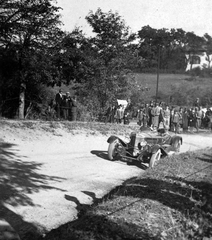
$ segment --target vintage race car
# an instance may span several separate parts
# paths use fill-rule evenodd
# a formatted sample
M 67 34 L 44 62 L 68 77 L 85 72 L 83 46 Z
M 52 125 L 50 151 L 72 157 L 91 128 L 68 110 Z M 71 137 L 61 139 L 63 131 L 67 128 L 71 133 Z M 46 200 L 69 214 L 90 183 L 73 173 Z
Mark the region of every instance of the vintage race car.
M 160 158 L 168 155 L 172 151 L 179 152 L 182 144 L 182 137 L 178 135 L 162 134 L 164 135 L 158 134 L 160 133 L 148 132 L 138 133 L 132 132 L 130 135 L 130 140 L 128 143 L 124 141 L 118 137 L 114 135 L 110 136 L 107 141 L 109 143 L 108 152 L 108 156 L 110 160 L 122 159 L 127 162 L 139 161 L 142 164 L 148 167 L 154 167 L 155 163 L 160 160 Z

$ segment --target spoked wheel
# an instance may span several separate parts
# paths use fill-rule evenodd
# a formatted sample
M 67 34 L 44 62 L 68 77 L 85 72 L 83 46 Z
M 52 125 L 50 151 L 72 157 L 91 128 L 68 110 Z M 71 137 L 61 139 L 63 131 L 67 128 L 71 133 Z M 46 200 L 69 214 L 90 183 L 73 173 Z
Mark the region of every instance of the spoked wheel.
M 160 160 L 161 156 L 161 151 L 159 148 L 156 153 L 152 154 L 149 165 L 149 167 L 153 168 L 158 161 Z
M 115 157 L 116 159 L 118 154 L 116 150 L 118 145 L 117 141 L 113 141 L 113 142 L 109 144 L 108 151 L 108 156 L 110 160 L 115 160 Z

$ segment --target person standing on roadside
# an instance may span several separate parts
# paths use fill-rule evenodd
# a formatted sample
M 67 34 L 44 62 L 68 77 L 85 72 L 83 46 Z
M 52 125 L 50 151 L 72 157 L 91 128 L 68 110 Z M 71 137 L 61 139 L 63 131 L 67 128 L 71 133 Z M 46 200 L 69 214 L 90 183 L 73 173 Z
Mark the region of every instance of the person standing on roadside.
M 183 127 L 183 120 L 182 119 L 183 109 L 184 108 L 180 107 L 179 112 L 179 133 Z
M 154 125 L 155 119 L 154 121 L 155 113 L 155 106 L 156 108 L 155 103 L 152 103 L 151 110 L 151 124 L 150 129 L 153 130 L 154 130 Z
M 146 128 L 147 128 L 149 119 L 148 108 L 148 104 L 146 104 L 143 110 L 143 127 Z
M 156 103 L 156 105 L 154 109 L 154 120 L 153 129 L 157 130 L 159 126 L 159 117 L 161 113 L 162 108 L 159 106 L 159 103 Z
M 120 104 L 117 108 L 115 115 L 116 121 L 118 124 L 122 123 L 122 105 Z
M 170 117 L 171 113 L 168 105 L 167 104 L 164 110 L 163 109 L 163 113 L 164 123 L 165 131 L 168 132 L 170 127 Z
M 72 104 L 71 109 L 71 119 L 72 121 L 76 121 L 77 119 L 77 99 L 75 95 L 72 99 L 71 97 Z
M 112 115 L 111 117 L 112 113 L 112 104 L 109 104 L 109 106 L 106 111 L 105 116 L 105 123 L 109 123 L 107 122 L 111 123 L 112 121 L 111 122 Z
M 173 122 L 174 110 L 175 110 L 173 106 L 172 106 L 170 110 L 170 131 L 174 131 L 174 126 Z
M 181 132 L 179 132 L 180 126 L 180 117 L 179 110 L 175 109 L 174 112 L 174 114 L 172 118 L 173 125 L 174 129 L 172 130 L 176 133 L 174 134 L 179 133 Z
M 196 128 L 196 120 L 195 109 L 192 108 L 189 115 L 189 124 L 191 132 L 193 132 L 194 128 L 195 126 Z
M 188 121 L 189 115 L 187 108 L 185 108 L 183 109 L 182 118 L 182 127 L 184 132 L 188 131 L 188 123 L 189 119 Z
M 64 118 L 65 120 L 69 120 L 70 116 L 71 102 L 70 94 L 71 93 L 67 92 L 63 99 L 63 105 L 62 103 L 63 107 L 63 112 Z
M 153 102 L 150 102 L 150 103 L 147 110 L 148 114 L 148 124 L 147 122 L 148 127 L 152 127 L 152 113 L 151 113 L 153 106 Z
M 208 121 L 208 130 L 209 128 L 212 132 L 212 110 L 209 108 L 208 107 L 206 114 Z
M 62 90 L 60 88 L 59 91 L 56 95 L 55 97 L 56 107 L 57 118 L 60 119 L 61 115 L 62 104 L 63 100 Z
M 143 108 L 142 106 L 139 110 L 137 117 L 138 121 L 137 123 L 139 126 L 143 126 L 143 119 L 144 115 Z
M 196 122 L 196 126 L 197 132 L 198 132 L 201 126 L 202 114 L 202 112 L 201 107 L 196 107 L 195 110 Z

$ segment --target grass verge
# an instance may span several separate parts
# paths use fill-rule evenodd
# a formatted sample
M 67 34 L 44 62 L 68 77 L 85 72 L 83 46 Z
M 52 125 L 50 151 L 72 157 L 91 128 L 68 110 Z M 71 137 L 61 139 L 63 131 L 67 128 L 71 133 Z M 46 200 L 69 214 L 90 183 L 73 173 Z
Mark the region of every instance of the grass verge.
M 5 127 L 11 129 L 20 129 L 24 130 L 26 129 L 35 130 L 39 130 L 54 134 L 56 135 L 58 130 L 63 130 L 67 132 L 72 134 L 83 133 L 94 135 L 99 135 L 97 134 L 106 135 L 114 134 L 117 135 L 125 135 L 128 137 L 130 132 L 134 131 L 138 131 L 139 127 L 138 125 L 134 124 L 126 125 L 120 124 L 116 124 L 106 123 L 108 124 L 97 122 L 81 122 L 59 121 L 45 121 L 25 120 L 21 121 L 17 120 L 1 120 L 0 123 L 2 128 Z

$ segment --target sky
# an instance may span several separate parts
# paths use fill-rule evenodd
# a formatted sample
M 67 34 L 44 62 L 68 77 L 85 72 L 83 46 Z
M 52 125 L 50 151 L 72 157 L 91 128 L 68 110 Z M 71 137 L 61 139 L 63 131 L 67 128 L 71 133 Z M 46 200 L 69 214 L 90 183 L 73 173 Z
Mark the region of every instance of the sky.
M 91 9 L 94 13 L 99 7 L 103 12 L 107 12 L 110 10 L 118 12 L 121 17 L 125 20 L 127 26 L 131 28 L 132 32 L 137 32 L 144 26 L 149 25 L 150 27 L 158 29 L 163 28 L 171 29 L 172 28 L 182 28 L 184 31 L 189 32 L 193 31 L 196 35 L 202 36 L 207 32 L 212 37 L 212 0 L 57 0 L 57 6 L 61 7 L 62 22 L 64 23 L 63 29 L 70 32 L 76 27 L 80 27 L 87 36 L 92 36 L 92 29 L 87 23 L 85 19 Z

